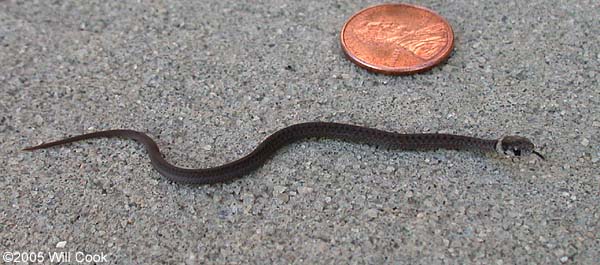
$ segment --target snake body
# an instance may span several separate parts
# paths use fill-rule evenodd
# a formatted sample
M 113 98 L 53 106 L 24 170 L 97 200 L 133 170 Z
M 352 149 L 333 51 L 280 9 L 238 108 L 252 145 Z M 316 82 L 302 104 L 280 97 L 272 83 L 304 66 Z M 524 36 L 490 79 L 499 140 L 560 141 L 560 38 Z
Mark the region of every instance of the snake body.
M 209 184 L 230 181 L 248 174 L 260 167 L 280 149 L 288 144 L 309 138 L 329 138 L 381 146 L 396 150 L 426 150 L 443 149 L 464 150 L 486 152 L 495 152 L 511 156 L 522 156 L 534 153 L 543 158 L 540 154 L 534 151 L 534 145 L 526 138 L 515 136 L 507 136 L 494 140 L 459 135 L 430 133 L 424 134 L 404 134 L 386 131 L 360 126 L 328 122 L 310 122 L 292 125 L 279 130 L 268 137 L 262 142 L 249 154 L 235 161 L 217 167 L 196 169 L 177 167 L 164 159 L 156 142 L 145 133 L 126 129 L 101 131 L 85 134 L 26 148 L 23 150 L 36 150 L 65 144 L 86 139 L 119 137 L 136 140 L 144 145 L 149 155 L 153 167 L 162 175 L 168 179 L 175 182 L 193 184 Z

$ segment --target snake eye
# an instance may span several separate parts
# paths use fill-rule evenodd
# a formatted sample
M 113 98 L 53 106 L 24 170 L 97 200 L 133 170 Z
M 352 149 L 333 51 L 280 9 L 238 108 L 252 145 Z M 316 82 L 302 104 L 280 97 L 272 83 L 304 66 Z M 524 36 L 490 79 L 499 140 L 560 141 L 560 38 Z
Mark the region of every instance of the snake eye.
M 521 150 L 518 148 L 513 148 L 513 154 L 516 156 L 521 156 Z

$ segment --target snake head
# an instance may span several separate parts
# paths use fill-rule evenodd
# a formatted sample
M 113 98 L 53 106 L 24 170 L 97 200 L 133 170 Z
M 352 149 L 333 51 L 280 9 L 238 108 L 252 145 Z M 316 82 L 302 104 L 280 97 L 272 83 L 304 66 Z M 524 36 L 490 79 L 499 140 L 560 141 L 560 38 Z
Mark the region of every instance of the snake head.
M 516 157 L 527 156 L 534 154 L 538 156 L 543 160 L 545 160 L 544 156 L 534 150 L 535 146 L 530 140 L 524 137 L 518 136 L 505 136 L 497 141 L 496 149 L 498 153 L 512 157 Z

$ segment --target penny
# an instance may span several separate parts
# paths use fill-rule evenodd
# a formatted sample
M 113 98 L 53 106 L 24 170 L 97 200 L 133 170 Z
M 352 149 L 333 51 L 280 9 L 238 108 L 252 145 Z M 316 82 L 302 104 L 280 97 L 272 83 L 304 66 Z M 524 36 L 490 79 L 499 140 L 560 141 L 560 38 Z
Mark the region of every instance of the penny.
M 358 65 L 368 70 L 380 73 L 397 75 L 402 74 L 411 74 L 425 71 L 446 60 L 449 56 L 453 48 L 454 36 L 451 26 L 444 18 L 427 8 L 405 4 L 382 4 L 364 9 L 355 14 L 347 21 L 342 29 L 340 38 L 342 47 L 348 58 Z

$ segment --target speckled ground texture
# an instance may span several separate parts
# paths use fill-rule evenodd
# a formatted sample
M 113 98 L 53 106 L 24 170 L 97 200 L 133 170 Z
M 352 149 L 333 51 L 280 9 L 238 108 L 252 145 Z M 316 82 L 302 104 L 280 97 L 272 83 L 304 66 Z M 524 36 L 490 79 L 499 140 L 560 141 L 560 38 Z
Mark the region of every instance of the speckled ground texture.
M 354 12 L 379 2 L 371 1 L 25 1 L 4 0 L 0 2 L 0 242 L 1 252 L 56 251 L 106 253 L 109 264 L 181 263 L 254 264 L 322 263 L 395 264 L 600 264 L 600 136 L 600 1 L 430 1 L 414 2 L 437 11 L 451 23 L 456 34 L 455 50 L 447 62 L 424 74 L 395 77 L 368 73 L 345 59 L 339 45 L 339 29 Z M 306 141 L 284 148 L 269 163 L 254 173 L 232 183 L 207 186 L 188 186 L 171 183 L 154 171 L 140 143 L 117 139 L 92 140 L 44 151 L 22 152 L 23 147 L 72 135 L 104 129 L 129 128 L 143 131 L 156 138 L 168 159 L 185 168 L 220 165 L 248 153 L 269 134 L 284 126 L 307 121 L 343 122 L 402 132 L 444 132 L 495 138 L 508 133 L 530 137 L 549 158 L 544 163 L 533 157 L 516 160 L 458 151 L 396 152 L 333 140 Z

